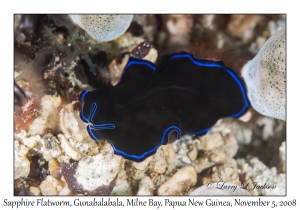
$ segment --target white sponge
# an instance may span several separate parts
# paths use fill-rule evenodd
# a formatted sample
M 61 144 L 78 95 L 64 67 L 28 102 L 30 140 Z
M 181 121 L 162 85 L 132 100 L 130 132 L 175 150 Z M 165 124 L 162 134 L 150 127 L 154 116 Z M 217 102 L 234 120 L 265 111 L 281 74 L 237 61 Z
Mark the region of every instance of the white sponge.
M 73 22 L 78 25 L 83 29 L 95 40 L 100 42 L 109 41 L 114 39 L 122 35 L 128 28 L 133 18 L 133 15 L 122 15 L 112 14 L 102 15 L 98 14 L 100 15 L 69 15 Z
M 286 119 L 286 30 L 281 30 L 276 33 L 267 40 L 267 41 L 262 47 L 257 55 L 243 67 L 242 71 L 242 75 L 245 81 L 248 91 L 248 96 L 251 103 L 254 109 L 260 113 L 264 115 L 284 120 Z

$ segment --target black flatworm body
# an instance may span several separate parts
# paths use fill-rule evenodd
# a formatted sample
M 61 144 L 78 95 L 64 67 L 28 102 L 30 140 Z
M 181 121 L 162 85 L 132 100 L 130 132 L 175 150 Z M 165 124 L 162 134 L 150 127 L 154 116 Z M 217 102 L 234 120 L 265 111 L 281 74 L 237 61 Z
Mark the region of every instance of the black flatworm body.
M 80 115 L 82 120 L 88 124 L 87 129 L 91 137 L 96 140 L 103 139 L 109 140 L 116 154 L 135 161 L 141 161 L 155 153 L 158 147 L 180 137 L 182 131 L 198 135 L 204 135 L 220 118 L 229 117 L 237 118 L 247 111 L 250 105 L 246 95 L 246 89 L 242 80 L 234 71 L 226 68 L 222 62 L 197 58 L 189 53 L 179 53 L 171 56 L 164 63 L 158 67 L 147 61 L 130 58 L 125 68 L 121 79 L 116 86 L 105 85 L 91 91 L 83 91 L 80 96 L 84 103 Z

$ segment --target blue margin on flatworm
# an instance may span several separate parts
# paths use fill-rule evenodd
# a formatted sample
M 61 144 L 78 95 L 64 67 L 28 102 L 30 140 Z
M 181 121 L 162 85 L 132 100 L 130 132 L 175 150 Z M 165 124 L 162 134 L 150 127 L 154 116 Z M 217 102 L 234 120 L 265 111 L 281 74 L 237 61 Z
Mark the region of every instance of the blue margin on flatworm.
M 156 69 L 156 65 L 148 61 L 144 60 L 129 60 L 125 67 L 124 68 L 123 73 L 122 71 L 122 75 L 119 81 L 116 85 L 119 84 L 122 79 L 123 76 L 127 69 L 132 65 L 138 64 L 139 66 L 139 64 L 147 66 L 153 71 L 152 73 L 154 74 Z
M 84 104 L 83 104 L 82 108 L 80 112 L 80 116 L 82 120 L 86 123 L 88 123 L 88 119 L 84 116 L 83 112 Z M 84 102 L 84 99 L 85 95 L 90 91 L 86 90 L 83 90 L 80 94 L 80 99 Z
M 174 59 L 179 58 L 188 58 L 195 64 L 199 66 L 214 67 L 221 68 L 227 71 L 230 75 L 238 84 L 242 93 L 245 103 L 245 104 L 241 111 L 228 117 L 237 118 L 244 114 L 249 107 L 251 106 L 246 93 L 246 86 L 242 84 L 242 79 L 232 70 L 225 67 L 221 61 L 216 61 L 207 59 L 200 59 L 204 61 L 210 61 L 214 63 L 208 63 L 199 61 L 195 56 L 184 52 L 176 54 L 172 55 L 163 65 L 164 65 Z M 165 143 L 166 139 L 165 136 L 167 132 L 171 129 L 175 130 L 179 133 L 178 137 L 182 136 L 181 135 L 181 130 L 176 126 L 170 126 L 165 130 L 160 143 L 148 151 L 139 156 L 135 155 L 128 154 L 122 151 L 117 149 L 111 141 L 110 143 L 114 150 L 115 154 L 123 156 L 123 157 L 138 161 L 142 160 L 142 159 L 155 153 L 158 147 Z M 136 60 L 130 60 L 125 67 L 120 80 L 117 84 L 121 81 L 122 77 L 127 69 L 132 65 L 138 64 L 139 65 L 145 65 L 153 70 L 153 75 L 156 71 L 156 67 L 153 63 L 146 61 L 142 60 L 138 61 Z M 208 128 L 195 132 L 191 131 L 189 132 L 196 135 L 202 135 L 209 131 L 212 128 Z M 88 124 L 87 129 L 89 134 L 95 141 L 99 139 L 93 134 L 90 126 Z M 86 123 L 89 123 L 88 119 L 82 114 L 83 109 L 82 107 L 80 114 L 81 119 Z M 84 98 L 88 91 L 89 90 L 83 90 L 80 95 L 81 100 L 84 101 Z
M 110 143 L 112 146 L 114 150 L 115 154 L 120 155 L 126 158 L 130 158 L 128 159 L 139 161 L 154 154 L 159 146 L 163 145 L 163 144 L 167 143 L 168 139 L 165 138 L 165 136 L 169 130 L 176 130 L 177 132 L 177 140 L 181 135 L 181 130 L 176 126 L 170 126 L 165 130 L 161 140 L 160 144 L 157 145 L 150 150 L 146 152 L 141 155 L 137 156 L 138 155 L 131 155 L 124 152 L 115 148 L 114 144 L 111 141 Z

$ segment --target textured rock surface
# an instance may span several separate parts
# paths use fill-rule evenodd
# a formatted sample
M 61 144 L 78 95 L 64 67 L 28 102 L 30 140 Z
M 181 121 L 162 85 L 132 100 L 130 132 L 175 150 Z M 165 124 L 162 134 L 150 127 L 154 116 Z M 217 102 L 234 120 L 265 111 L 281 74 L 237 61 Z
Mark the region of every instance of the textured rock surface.
M 151 179 L 149 178 L 151 177 L 146 176 L 142 179 L 141 180 L 139 184 L 139 189 L 137 193 L 137 195 L 153 195 L 154 186 Z
M 229 23 L 227 27 L 227 31 L 234 37 L 240 38 L 241 39 L 243 43 L 248 43 L 256 37 L 257 33 L 257 28 L 261 27 L 266 21 L 266 17 L 263 15 L 232 15 Z
M 53 195 L 51 196 L 55 195 L 58 195 L 58 191 L 56 189 L 49 181 L 45 180 L 40 184 L 40 186 L 39 187 L 41 191 L 41 194 L 44 195 Z
M 31 186 L 29 189 L 29 191 L 35 195 L 36 196 L 40 196 L 41 194 L 41 192 L 39 188 Z
M 211 168 L 211 173 L 209 173 L 209 176 L 204 176 L 202 180 L 204 185 L 206 184 L 218 182 L 226 182 L 237 185 L 241 186 L 241 183 L 239 179 L 239 176 L 237 167 L 237 163 L 235 159 L 230 159 L 229 161 L 224 164 L 215 166 Z
M 41 102 L 41 111 L 40 116 L 33 121 L 29 128 L 29 129 L 28 133 L 31 135 L 44 133 L 46 129 L 50 129 L 55 130 L 57 129 L 58 121 L 57 116 L 59 112 L 58 113 L 58 108 L 61 104 L 61 99 L 62 98 L 53 96 L 47 95 L 46 95 L 42 97 Z
M 88 156 L 84 156 L 79 162 L 69 164 L 63 163 L 61 166 L 64 179 L 68 186 L 68 190 L 62 187 L 58 190 L 63 192 L 59 194 L 70 194 L 97 195 L 109 195 L 115 186 L 117 179 L 118 174 L 121 169 L 121 162 L 122 158 L 119 156 L 115 156 L 111 154 L 103 156 L 102 153 L 92 157 Z
M 158 195 L 177 195 L 181 193 L 196 184 L 197 179 L 197 175 L 196 171 L 193 166 L 189 165 L 187 165 L 177 171 L 169 180 L 159 187 L 158 191 Z
M 110 195 L 118 195 L 116 196 L 123 195 L 131 195 L 133 194 L 132 189 L 132 187 L 129 180 L 127 179 L 129 178 L 124 170 L 121 170 L 119 174 L 118 173 L 118 178 L 115 186 Z
M 76 170 L 75 176 L 79 184 L 82 185 L 84 190 L 88 190 L 90 191 L 101 185 L 106 185 L 108 186 L 110 182 L 112 182 L 117 175 L 121 169 L 121 165 L 122 157 L 111 154 L 103 156 L 104 155 L 100 154 L 99 155 L 92 157 L 87 157 L 80 161 Z
M 281 167 L 282 172 L 286 172 L 286 142 L 282 142 L 282 143 L 279 149 L 280 156 L 282 168 Z
M 47 134 L 43 137 L 41 147 L 40 146 L 40 151 L 43 155 L 43 156 L 46 160 L 50 160 L 53 158 L 58 158 L 61 160 L 66 158 L 62 157 L 63 151 L 60 144 L 61 143 L 52 133 L 48 133 L 50 134 Z M 70 159 L 68 156 L 67 159 Z
M 278 173 L 276 167 L 269 168 L 256 158 L 250 159 L 237 159 L 238 167 L 242 172 L 246 173 L 246 177 L 243 186 L 247 188 L 253 195 L 286 195 L 286 190 L 285 185 L 286 175 L 283 173 Z
M 79 141 L 83 141 L 84 138 L 88 138 L 89 136 L 85 128 L 87 126 L 78 118 L 78 114 L 75 110 L 74 112 L 74 104 L 72 103 L 73 104 L 69 104 L 61 109 L 60 112 L 60 128 L 61 130 L 67 138 L 72 138 L 75 140 Z
M 79 111 L 75 109 L 76 104 L 78 107 L 78 101 L 74 101 L 61 108 L 60 113 L 60 126 L 61 130 L 64 134 L 64 135 L 67 139 L 68 147 L 72 147 L 74 151 L 78 153 L 79 154 L 85 154 L 93 156 L 99 154 L 99 148 L 95 141 L 91 138 L 87 132 L 86 128 L 86 124 L 80 119 L 79 115 Z M 74 160 L 78 160 L 80 159 L 76 159 Z
M 61 143 L 61 146 L 64 151 L 67 155 L 73 159 L 78 161 L 79 159 L 80 161 L 81 155 L 78 150 L 73 147 L 72 146 L 64 136 L 65 135 L 59 134 L 58 137 Z
M 26 146 L 19 144 L 19 142 L 17 141 L 15 141 L 15 162 L 14 175 L 14 179 L 17 179 L 22 177 L 26 177 L 29 175 L 30 169 L 30 162 L 27 157 L 27 154 L 29 150 Z
M 224 135 L 219 131 L 212 129 L 212 130 L 202 137 L 199 138 L 199 141 L 197 145 L 198 150 L 202 151 L 202 155 L 193 163 L 198 173 L 199 173 L 205 169 L 220 163 L 225 163 L 233 157 L 236 153 L 238 149 L 238 147 L 237 143 L 235 139 L 232 135 Z

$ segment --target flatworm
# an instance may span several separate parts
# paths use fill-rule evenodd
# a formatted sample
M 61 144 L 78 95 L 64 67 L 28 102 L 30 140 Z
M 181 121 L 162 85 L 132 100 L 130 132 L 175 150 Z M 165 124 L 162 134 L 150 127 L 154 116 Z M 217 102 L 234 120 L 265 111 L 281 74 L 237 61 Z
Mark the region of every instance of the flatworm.
M 197 58 L 193 55 L 184 52 L 177 54 L 173 54 L 161 65 L 157 67 L 148 61 L 130 58 L 124 69 L 121 79 L 117 85 L 104 85 L 91 91 L 84 90 L 79 96 L 84 102 L 80 115 L 82 120 L 87 123 L 87 131 L 94 140 L 105 139 L 110 141 L 115 153 L 124 157 L 138 162 L 154 154 L 159 146 L 180 138 L 182 131 L 197 135 L 202 135 L 209 131 L 218 119 L 226 117 L 237 118 L 246 112 L 250 105 L 243 80 L 232 70 L 225 67 L 221 61 L 217 61 Z

